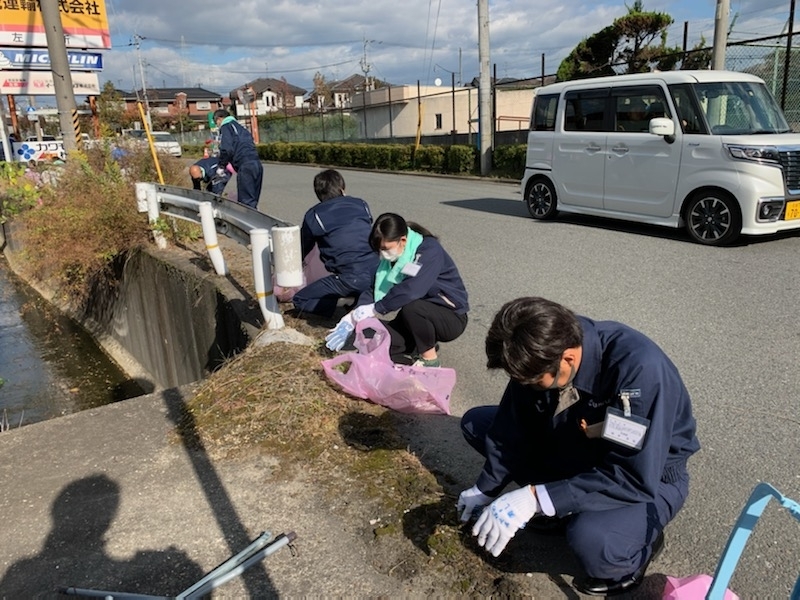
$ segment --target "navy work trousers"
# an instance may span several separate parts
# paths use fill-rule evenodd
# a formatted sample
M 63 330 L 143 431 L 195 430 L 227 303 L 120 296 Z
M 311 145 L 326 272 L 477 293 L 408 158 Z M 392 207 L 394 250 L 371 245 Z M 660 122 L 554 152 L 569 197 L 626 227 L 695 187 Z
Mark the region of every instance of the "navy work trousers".
M 237 173 L 237 201 L 257 210 L 257 208 L 261 192 L 263 176 L 263 166 L 260 161 L 251 160 L 241 165 Z
M 681 476 L 675 481 L 660 483 L 654 501 L 634 504 L 610 510 L 593 511 L 589 510 L 569 515 L 566 530 L 567 541 L 588 576 L 618 581 L 634 573 L 649 559 L 652 552 L 651 544 L 682 507 L 688 493 L 689 474 L 684 468 Z M 470 409 L 462 417 L 461 428 L 466 441 L 482 455 L 486 457 L 486 435 L 497 411 L 498 406 L 483 406 Z M 537 477 L 535 471 L 512 473 L 516 483 L 520 485 L 548 484 Z
M 354 301 L 362 292 L 370 287 L 374 278 L 374 272 L 363 272 L 365 273 L 332 274 L 313 282 L 296 292 L 292 298 L 295 308 L 302 313 L 313 313 L 328 317 L 332 316 L 335 311 L 338 300 L 345 297 L 354 297 Z

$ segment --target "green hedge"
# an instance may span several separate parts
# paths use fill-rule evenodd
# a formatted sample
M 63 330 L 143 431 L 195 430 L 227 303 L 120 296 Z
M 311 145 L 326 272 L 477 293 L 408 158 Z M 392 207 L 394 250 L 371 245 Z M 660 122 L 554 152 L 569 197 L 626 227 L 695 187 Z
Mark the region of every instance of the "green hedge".
M 476 174 L 480 172 L 479 163 L 480 157 L 476 148 L 472 146 L 460 145 L 445 146 L 427 145 L 415 149 L 412 144 L 372 144 L 337 142 L 271 142 L 256 145 L 260 159 L 266 161 L 329 165 L 346 168 L 350 167 L 381 170 L 411 170 L 447 174 Z M 524 174 L 526 151 L 525 144 L 498 146 L 493 153 L 493 175 L 518 179 Z M 203 145 L 183 145 L 184 152 L 188 155 L 202 155 Z

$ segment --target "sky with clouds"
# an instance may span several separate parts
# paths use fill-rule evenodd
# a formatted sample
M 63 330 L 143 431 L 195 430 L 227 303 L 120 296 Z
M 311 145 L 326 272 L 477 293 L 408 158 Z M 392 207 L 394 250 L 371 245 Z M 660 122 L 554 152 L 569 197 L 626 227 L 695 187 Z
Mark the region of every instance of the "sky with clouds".
M 433 84 L 436 78 L 450 83 L 452 71 L 458 81 L 468 82 L 478 75 L 478 4 L 461 0 L 243 0 L 223 2 L 219 0 L 106 0 L 113 49 L 104 51 L 105 70 L 100 74 L 101 84 L 109 80 L 119 89 L 141 88 L 141 69 L 148 88 L 198 86 L 224 94 L 258 77 L 286 78 L 289 83 L 308 90 L 313 88 L 313 76 L 319 71 L 328 81 L 365 73 L 394 84 Z M 496 68 L 498 77 L 526 78 L 541 75 L 541 57 L 544 53 L 546 74 L 555 73 L 561 60 L 584 38 L 596 32 L 627 12 L 625 2 L 601 2 L 525 0 L 489 0 L 490 61 Z M 667 12 L 675 21 L 668 31 L 668 45 L 682 45 L 684 22 L 688 22 L 690 48 L 703 36 L 712 44 L 716 0 L 644 0 L 644 10 Z M 787 22 L 790 5 L 788 0 L 730 0 L 732 25 L 731 41 L 779 34 Z

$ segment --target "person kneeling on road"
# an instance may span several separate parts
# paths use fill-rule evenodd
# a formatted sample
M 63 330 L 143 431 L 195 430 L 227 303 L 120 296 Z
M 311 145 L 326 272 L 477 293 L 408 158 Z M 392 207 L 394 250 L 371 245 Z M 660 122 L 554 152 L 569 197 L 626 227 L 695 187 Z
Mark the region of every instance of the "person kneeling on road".
M 688 495 L 687 459 L 699 449 L 690 397 L 675 366 L 657 345 L 641 333 L 617 322 L 588 320 L 554 302 L 532 296 L 507 302 L 495 316 L 485 341 L 488 369 L 504 369 L 511 377 L 499 405 L 472 408 L 463 415 L 461 425 L 465 440 L 487 460 L 475 486 L 461 493 L 456 506 L 464 523 L 483 508 L 472 530 L 480 545 L 497 557 L 517 531 L 530 523 L 533 530 L 559 523 L 587 576 L 574 582 L 580 592 L 592 595 L 611 595 L 628 591 L 640 584 L 651 561 L 663 546 L 663 529 L 676 515 Z M 513 481 L 523 487 L 500 496 L 503 489 Z
M 437 342 L 449 342 L 460 336 L 467 326 L 468 295 L 455 263 L 433 234 L 418 224 L 408 223 L 399 215 L 385 212 L 376 219 L 370 234 L 370 246 L 382 256 L 371 288 L 360 295 L 355 309 L 343 317 L 326 339 L 329 349 L 340 350 L 356 323 L 366 318 L 377 316 L 387 321 L 386 327 L 391 336 L 390 355 L 395 363 L 432 367 L 441 366 L 437 351 Z

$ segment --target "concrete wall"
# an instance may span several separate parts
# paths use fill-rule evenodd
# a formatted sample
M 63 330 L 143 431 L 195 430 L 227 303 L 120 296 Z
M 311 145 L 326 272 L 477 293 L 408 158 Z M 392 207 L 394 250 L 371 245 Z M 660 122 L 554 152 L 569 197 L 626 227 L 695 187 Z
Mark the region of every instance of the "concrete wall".
M 89 330 L 104 350 L 147 392 L 179 386 L 201 379 L 228 357 L 244 349 L 249 339 L 260 327 L 260 313 L 244 295 L 226 279 L 215 275 L 205 264 L 199 266 L 176 251 L 147 250 L 133 255 L 116 265 L 117 285 L 94 290 L 90 303 L 82 314 L 70 314 Z M 4 253 L 12 269 L 47 299 L 52 300 L 55 294 L 47 286 L 26 277 L 20 255 L 22 250 L 13 225 L 6 223 L 0 239 L 5 239 Z

